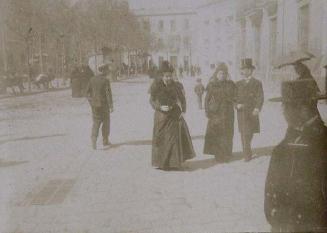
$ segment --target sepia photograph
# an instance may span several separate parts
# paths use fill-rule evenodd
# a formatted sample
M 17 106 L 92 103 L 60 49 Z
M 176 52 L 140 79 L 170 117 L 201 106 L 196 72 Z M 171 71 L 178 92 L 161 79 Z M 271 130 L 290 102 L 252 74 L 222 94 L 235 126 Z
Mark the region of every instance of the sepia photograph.
M 327 233 L 327 0 L 0 0 L 0 233 L 234 233 L 290 232 Z

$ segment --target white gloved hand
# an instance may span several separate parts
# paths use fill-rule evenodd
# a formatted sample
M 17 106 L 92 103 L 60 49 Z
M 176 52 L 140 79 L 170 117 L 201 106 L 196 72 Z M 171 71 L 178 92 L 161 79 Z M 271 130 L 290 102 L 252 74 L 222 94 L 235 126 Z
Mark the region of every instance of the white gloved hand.
M 166 112 L 170 110 L 169 106 L 163 105 L 165 106 L 160 106 L 160 110 Z

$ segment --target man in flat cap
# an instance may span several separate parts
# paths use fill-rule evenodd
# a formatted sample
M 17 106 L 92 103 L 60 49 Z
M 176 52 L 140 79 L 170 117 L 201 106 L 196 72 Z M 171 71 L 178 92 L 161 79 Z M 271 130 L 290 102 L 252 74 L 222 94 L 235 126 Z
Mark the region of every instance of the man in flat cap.
M 251 144 L 254 134 L 260 132 L 259 114 L 263 106 L 264 98 L 262 83 L 252 75 L 255 68 L 252 63 L 252 59 L 246 58 L 241 60 L 241 72 L 243 79 L 237 82 L 236 85 L 237 90 L 236 103 L 238 123 L 239 131 L 241 135 L 243 151 L 245 161 L 250 161 L 252 157 L 252 153 Z
M 96 144 L 100 126 L 102 125 L 102 129 L 103 145 L 105 146 L 110 145 L 109 139 L 110 127 L 110 114 L 113 110 L 112 91 L 111 93 L 110 81 L 106 77 L 109 71 L 109 64 L 103 64 L 98 67 L 100 74 L 93 77 L 91 79 L 86 90 L 86 95 L 88 99 L 91 106 L 92 112 L 93 124 L 91 137 L 93 149 L 96 149 Z
M 288 125 L 285 137 L 273 150 L 265 185 L 265 194 L 264 209 L 266 217 L 272 228 L 272 232 L 327 232 L 327 189 L 326 185 L 327 177 L 327 130 L 319 114 L 316 110 L 318 95 L 314 90 L 315 84 L 314 80 L 300 80 L 290 81 L 282 83 L 282 97 L 274 100 L 282 101 L 283 109 L 283 113 Z

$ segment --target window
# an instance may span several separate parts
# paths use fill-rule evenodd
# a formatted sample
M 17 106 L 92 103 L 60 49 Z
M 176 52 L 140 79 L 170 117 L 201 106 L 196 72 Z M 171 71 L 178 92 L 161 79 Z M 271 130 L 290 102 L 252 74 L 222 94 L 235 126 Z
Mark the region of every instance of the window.
M 170 23 L 170 28 L 171 32 L 175 32 L 176 30 L 176 21 L 175 20 L 171 20 Z
M 163 20 L 159 20 L 158 26 L 158 30 L 161 32 L 165 31 L 164 30 L 164 21 Z
M 304 50 L 307 50 L 309 46 L 309 25 L 310 21 L 309 14 L 310 7 L 309 9 L 309 4 L 305 4 L 307 5 L 304 5 L 299 8 L 298 27 L 298 35 L 299 47 Z
M 190 26 L 189 19 L 185 19 L 184 22 L 184 29 L 187 30 L 191 27 Z
M 186 48 L 190 48 L 190 38 L 188 37 L 184 37 L 183 41 L 184 47 L 184 48 L 188 49 Z
M 150 22 L 146 20 L 144 21 L 143 22 L 143 27 L 145 31 L 150 31 Z

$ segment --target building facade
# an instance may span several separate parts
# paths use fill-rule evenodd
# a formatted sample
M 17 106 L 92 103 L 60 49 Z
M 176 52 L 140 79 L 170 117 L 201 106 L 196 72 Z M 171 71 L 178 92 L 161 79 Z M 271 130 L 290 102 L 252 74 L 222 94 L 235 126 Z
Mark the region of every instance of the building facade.
M 236 1 L 221 0 L 217 1 L 211 1 L 196 8 L 196 34 L 194 35 L 196 43 L 195 54 L 196 54 L 195 59 L 201 67 L 205 74 L 211 75 L 216 64 L 220 62 L 225 62 L 232 73 L 235 65 L 235 42 L 236 44 L 235 35 L 235 11 Z
M 193 10 L 182 10 L 169 8 L 167 9 L 143 9 L 134 11 L 144 29 L 149 30 L 152 36 L 151 53 L 151 58 L 153 63 L 159 66 L 163 60 L 167 60 L 176 67 L 182 67 L 187 70 L 193 64 L 194 44 L 194 22 L 196 14 Z
M 216 64 L 224 61 L 228 66 L 233 79 L 239 79 L 239 65 L 241 59 L 247 57 L 252 58 L 256 67 L 255 74 L 268 85 L 272 85 L 286 79 L 291 79 L 294 74 L 292 68 L 277 69 L 273 66 L 280 58 L 295 50 L 303 50 L 313 53 L 316 58 L 307 63 L 322 90 L 324 90 L 325 75 L 322 66 L 319 62 L 323 56 L 327 57 L 327 0 L 322 0 L 208 0 L 206 4 L 201 5 L 191 10 L 185 10 L 181 11 L 176 9 L 137 11 L 140 22 L 150 29 L 154 37 L 154 44 L 152 54 L 153 61 L 157 64 L 164 59 L 178 65 L 199 64 L 206 75 L 211 75 Z
M 277 81 L 294 78 L 294 73 L 290 67 L 282 69 L 276 69 L 274 65 L 278 62 L 279 58 L 288 54 L 292 51 L 300 50 L 307 51 L 315 55 L 315 58 L 310 61 L 306 62 L 310 68 L 322 91 L 324 88 L 325 76 L 322 64 L 319 63 L 327 53 L 327 22 L 326 18 L 327 10 L 327 1 L 323 0 L 248 0 L 244 1 L 239 1 L 236 11 L 237 16 L 236 21 L 237 33 L 238 33 L 236 46 L 237 58 L 250 57 L 254 60 L 257 69 L 256 72 L 266 83 L 274 83 Z

